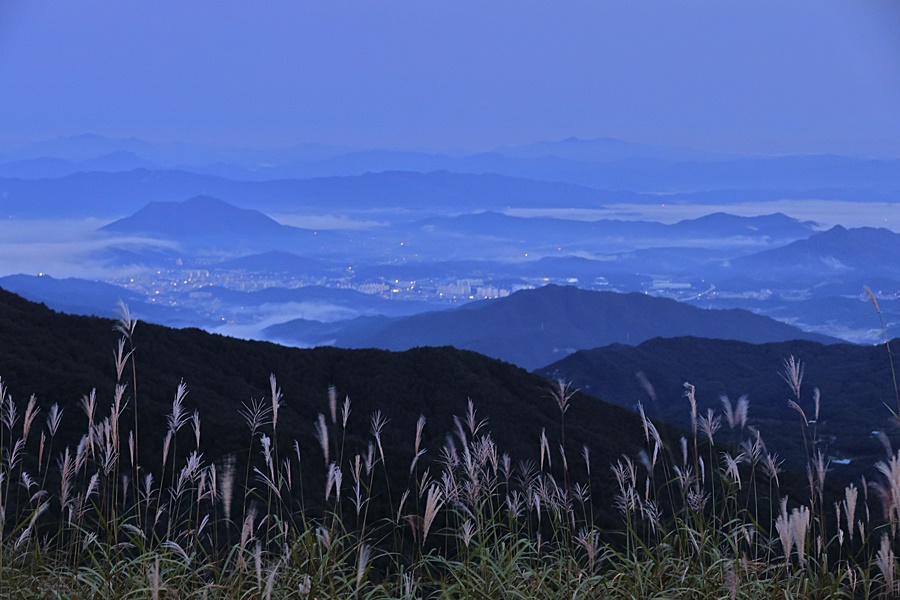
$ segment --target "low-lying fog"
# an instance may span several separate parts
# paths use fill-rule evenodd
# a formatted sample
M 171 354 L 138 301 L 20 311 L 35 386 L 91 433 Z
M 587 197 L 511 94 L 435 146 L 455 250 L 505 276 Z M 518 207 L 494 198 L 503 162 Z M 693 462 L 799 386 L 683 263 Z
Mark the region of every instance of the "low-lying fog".
M 895 204 L 884 202 L 853 202 L 834 200 L 792 200 L 736 203 L 732 204 L 689 204 L 667 203 L 662 199 L 659 205 L 631 204 L 615 204 L 602 209 L 576 209 L 554 208 L 542 209 L 514 208 L 503 211 L 511 216 L 532 217 L 549 217 L 587 221 L 603 219 L 650 220 L 670 224 L 683 220 L 697 218 L 711 213 L 722 212 L 742 216 L 753 216 L 780 212 L 801 221 L 814 221 L 827 228 L 837 225 L 848 227 L 882 227 L 900 233 L 900 211 Z
M 8 219 L 0 221 L 0 275 L 46 273 L 58 278 L 73 277 L 102 280 L 146 272 L 148 268 L 137 265 L 110 265 L 93 258 L 101 251 L 108 248 L 143 250 L 152 249 L 179 251 L 178 243 L 147 237 L 100 234 L 97 229 L 109 223 L 108 219 L 85 218 L 81 219 Z M 661 202 L 657 205 L 617 204 L 600 209 L 528 208 L 510 208 L 503 213 L 518 217 L 548 217 L 578 221 L 594 221 L 603 219 L 644 220 L 669 224 L 718 212 L 744 216 L 753 216 L 780 212 L 799 220 L 816 222 L 823 230 L 836 225 L 847 227 L 882 227 L 900 233 L 900 214 L 894 205 L 884 202 L 852 202 L 828 200 L 786 200 L 780 201 L 693 205 Z M 384 235 L 390 232 L 392 225 L 381 212 L 376 221 L 363 214 L 281 214 L 269 215 L 283 225 L 336 232 L 355 232 L 359 237 Z M 666 247 L 665 239 L 624 239 L 607 241 L 609 248 L 599 252 L 569 248 L 563 255 L 603 260 L 612 254 L 641 248 Z M 544 254 L 535 252 L 527 256 L 515 248 L 505 252 L 499 247 L 490 248 L 493 253 L 487 256 L 478 248 L 479 237 L 471 236 L 455 245 L 461 257 L 514 261 L 539 258 Z M 679 247 L 746 247 L 750 249 L 765 241 L 732 238 L 727 240 L 678 240 Z M 444 260 L 448 256 L 417 256 L 418 261 Z M 360 258 L 350 251 L 346 259 L 349 265 Z M 394 215 L 395 220 L 406 220 L 400 215 Z

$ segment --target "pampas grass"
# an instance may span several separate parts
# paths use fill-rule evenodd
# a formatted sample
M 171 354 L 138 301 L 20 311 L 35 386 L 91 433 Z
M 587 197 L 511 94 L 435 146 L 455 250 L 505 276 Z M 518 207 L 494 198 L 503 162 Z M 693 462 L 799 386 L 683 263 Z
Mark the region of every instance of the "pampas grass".
M 721 398 L 721 411 L 698 412 L 695 387 L 685 383 L 685 407 L 693 427 L 671 446 L 639 406 L 640 424 L 632 434 L 645 445 L 640 454 L 618 456 L 609 469 L 598 469 L 590 448 L 583 444 L 580 457 L 567 454 L 565 414 L 578 397 L 570 386 L 558 381 L 549 394 L 559 412 L 559 435 L 552 443 L 545 427 L 529 456 L 510 456 L 499 447 L 470 399 L 440 448 L 424 447 L 425 416 L 408 432 L 410 461 L 397 465 L 385 434 L 391 426 L 389 406 L 354 421 L 349 397 L 340 405 L 336 388 L 323 390 L 325 401 L 312 429 L 323 460 L 304 465 L 297 439 L 282 448 L 288 433 L 279 429 L 279 411 L 286 401 L 274 374 L 269 375 L 269 397 L 246 400 L 238 416 L 247 423 L 247 444 L 221 457 L 206 457 L 201 450 L 201 411 L 188 409 L 188 383 L 177 385 L 158 457 L 141 455 L 139 429 L 125 427 L 121 418 L 127 405 L 137 412 L 134 321 L 125 308 L 116 328 L 121 335 L 114 352 L 117 387 L 108 401 L 91 392 L 81 400 L 86 429 L 78 445 L 59 447 L 60 424 L 74 417 L 53 404 L 43 416 L 33 395 L 21 406 L 0 378 L 0 597 L 299 598 L 673 598 L 892 597 L 896 592 L 896 557 L 900 531 L 900 455 L 891 452 L 873 468 L 871 480 L 845 486 L 841 497 L 828 495 L 826 453 L 816 434 L 820 396 L 804 397 L 802 362 L 789 356 L 782 371 L 806 448 L 808 486 L 804 495 L 788 490 L 780 460 L 749 419 L 749 400 Z M 595 515 L 618 509 L 620 526 L 602 528 Z M 615 497 L 594 494 L 597 482 L 615 484 Z M 349 438 L 348 422 L 369 436 Z M 247 450 L 241 478 L 235 455 Z M 178 432 L 188 424 L 193 435 L 178 442 Z M 882 507 L 870 512 L 868 490 Z

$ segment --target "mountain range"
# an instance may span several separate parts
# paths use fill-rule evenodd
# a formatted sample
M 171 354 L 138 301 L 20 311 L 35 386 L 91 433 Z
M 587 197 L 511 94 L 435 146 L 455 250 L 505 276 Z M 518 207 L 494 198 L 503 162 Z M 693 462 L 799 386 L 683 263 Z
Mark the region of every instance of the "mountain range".
M 679 193 L 716 190 L 774 190 L 798 192 L 826 188 L 841 188 L 846 190 L 895 191 L 900 189 L 898 160 L 873 160 L 831 155 L 808 155 L 771 157 L 722 155 L 682 148 L 663 148 L 610 139 L 545 141 L 513 148 L 502 147 L 490 152 L 444 153 L 398 150 L 341 148 L 310 144 L 274 151 L 233 150 L 226 151 L 190 144 L 153 144 L 136 139 L 116 140 L 88 135 L 45 141 L 9 152 L 10 163 L 0 165 L 0 172 L 16 177 L 67 172 L 58 161 L 90 162 L 123 153 L 130 158 L 123 166 L 142 160 L 157 165 L 154 170 L 182 169 L 205 174 L 247 180 L 302 179 L 392 171 L 488 173 L 545 181 L 573 183 L 601 189 L 653 193 Z M 34 160 L 57 159 L 43 171 L 35 168 Z
M 728 247 L 732 256 L 779 244 L 784 244 L 809 237 L 821 229 L 815 222 L 794 219 L 780 213 L 750 217 L 739 216 L 719 212 L 670 224 L 652 221 L 605 219 L 591 221 L 543 217 L 521 217 L 490 211 L 486 211 L 452 216 L 439 216 L 395 226 L 400 230 L 408 232 L 410 237 L 426 236 L 431 240 L 442 235 L 451 240 L 476 240 L 478 245 L 490 247 L 500 241 L 518 244 L 527 248 L 564 249 L 568 252 L 580 251 L 610 253 L 636 250 L 648 246 L 696 246 Z
M 321 258 L 327 256 L 342 262 L 372 260 L 388 262 L 401 245 L 415 249 L 417 261 L 430 262 L 437 256 L 443 261 L 489 256 L 495 261 L 518 261 L 524 256 L 559 252 L 607 256 L 626 251 L 631 259 L 644 247 L 682 244 L 686 247 L 704 247 L 723 250 L 706 256 L 706 262 L 739 256 L 756 250 L 809 237 L 817 231 L 816 223 L 799 221 L 781 214 L 747 217 L 718 213 L 668 224 L 646 221 L 603 220 L 585 221 L 569 219 L 513 216 L 493 211 L 488 211 L 405 222 L 401 220 L 362 231 L 321 231 L 282 225 L 260 211 L 243 208 L 210 196 L 198 196 L 182 202 L 151 202 L 133 214 L 102 227 L 101 232 L 122 235 L 146 235 L 179 244 L 182 249 L 193 250 L 216 248 L 224 250 L 231 256 L 242 253 L 288 252 Z
M 756 343 L 800 339 L 834 343 L 836 339 L 804 332 L 794 327 L 739 309 L 720 311 L 698 309 L 676 301 L 637 293 L 621 294 L 585 290 L 569 286 L 548 285 L 538 289 L 519 291 L 506 298 L 472 302 L 457 309 L 425 313 L 403 318 L 363 318 L 325 325 L 298 319 L 266 328 L 265 335 L 271 339 L 309 345 L 331 344 L 342 347 L 372 347 L 396 350 L 425 346 L 451 346 L 474 351 L 530 369 L 541 367 L 579 350 L 617 343 L 637 344 L 655 336 L 673 337 L 689 335 L 740 340 Z
M 202 451 L 211 461 L 245 446 L 249 433 L 239 413 L 252 398 L 265 398 L 269 392 L 268 373 L 274 373 L 285 396 L 279 423 L 284 443 L 296 441 L 307 460 L 322 460 L 313 425 L 319 413 L 328 415 L 327 387 L 334 384 L 339 399 L 351 398 L 350 440 L 366 442 L 370 415 L 378 409 L 389 419 L 383 438 L 389 464 L 409 465 L 412 442 L 419 413 L 428 419 L 422 446 L 428 449 L 423 465 L 434 459 L 454 426 L 453 415 L 463 415 L 470 397 L 503 451 L 509 451 L 514 460 L 537 460 L 540 434 L 545 431 L 553 448 L 559 441 L 559 408 L 549 395 L 550 381 L 507 363 L 449 347 L 416 349 L 400 352 L 330 348 L 298 349 L 213 335 L 195 329 L 175 330 L 139 322 L 134 335 L 139 398 L 129 385 L 124 423 L 136 404 L 141 412 L 141 448 L 155 457 L 160 450 L 175 389 L 183 379 L 189 391 L 185 409 L 198 409 L 202 418 Z M 635 346 L 616 345 L 577 353 L 540 371 L 545 377 L 567 377 L 585 393 L 575 395 L 566 414 L 566 448 L 570 462 L 588 445 L 594 465 L 606 465 L 622 454 L 635 457 L 642 446 L 642 424 L 632 408 L 641 399 L 652 418 L 689 426 L 689 403 L 682 398 L 684 380 L 696 384 L 699 409 L 722 408 L 717 395 L 750 393 L 749 425 L 760 428 L 770 451 L 777 452 L 793 467 L 804 461 L 799 416 L 785 405 L 791 391 L 777 375 L 789 355 L 803 361 L 806 375 L 799 402 L 811 420 L 818 415 L 816 426 L 830 457 L 851 458 L 851 465 L 832 465 L 836 477 L 844 481 L 854 468 L 868 466 L 884 449 L 869 431 L 883 428 L 892 397 L 888 356 L 885 349 L 847 345 L 827 346 L 805 340 L 760 345 L 695 338 L 656 339 Z M 101 414 L 113 395 L 116 371 L 109 355 L 118 338 L 111 320 L 61 314 L 0 289 L 0 376 L 16 404 L 34 392 L 43 415 L 56 402 L 65 413 L 54 448 L 76 443 L 85 425 L 78 398 L 96 389 Z M 613 481 L 607 469 L 596 468 L 592 483 L 596 494 L 612 494 Z M 674 446 L 682 431 L 660 425 L 661 434 Z M 812 385 L 822 391 L 821 415 L 814 414 Z M 726 428 L 719 441 L 743 439 Z M 629 410 L 597 399 L 598 395 Z
M 562 232 L 573 238 L 591 235 L 612 235 L 626 237 L 666 238 L 673 241 L 696 238 L 763 237 L 778 239 L 805 238 L 818 230 L 817 224 L 810 221 L 802 222 L 780 213 L 747 217 L 718 212 L 693 219 L 685 219 L 672 224 L 667 224 L 653 221 L 608 219 L 592 221 L 539 217 L 524 218 L 491 211 L 485 211 L 449 217 L 435 217 L 410 223 L 409 227 L 454 232 L 469 235 L 492 235 L 514 237 L 532 237 L 540 234 L 559 237 Z
M 604 192 L 569 183 L 537 182 L 522 178 L 490 174 L 464 174 L 444 172 L 425 173 L 390 171 L 347 176 L 259 181 L 243 181 L 185 171 L 137 169 L 118 173 L 81 172 L 59 178 L 28 179 L 0 178 L 0 214 L 19 218 L 120 217 L 134 212 L 151 202 L 177 202 L 198 195 L 206 195 L 224 199 L 232 203 L 270 212 L 307 210 L 317 212 L 341 210 L 372 211 L 390 211 L 399 209 L 430 214 L 435 210 L 491 209 L 502 210 L 510 206 L 541 207 L 558 205 L 597 208 L 607 201 L 655 201 L 657 199 L 627 192 Z
M 528 218 L 491 211 L 414 220 L 360 230 L 317 230 L 283 225 L 260 211 L 239 207 L 214 197 L 200 196 L 179 202 L 154 202 L 102 228 L 88 258 L 116 272 L 199 270 L 214 286 L 219 278 L 272 282 L 261 287 L 299 288 L 324 283 L 339 288 L 379 285 L 426 280 L 430 288 L 421 298 L 440 303 L 439 286 L 483 279 L 497 291 L 568 282 L 587 288 L 658 293 L 676 289 L 678 298 L 701 308 L 746 308 L 799 326 L 856 341 L 872 340 L 873 327 L 866 327 L 867 313 L 858 318 L 848 301 L 862 299 L 864 285 L 872 288 L 883 301 L 887 329 L 894 331 L 897 306 L 892 300 L 900 275 L 894 256 L 900 255 L 900 235 L 885 229 L 836 227 L 819 232 L 817 224 L 777 214 L 747 217 L 718 213 L 672 223 L 610 220 L 584 221 L 539 217 Z M 453 343 L 537 368 L 574 350 L 615 342 L 641 341 L 654 333 L 629 332 L 592 341 L 578 338 L 578 327 L 562 326 L 573 333 L 558 337 L 538 333 L 555 353 L 525 360 L 514 351 L 487 349 L 498 342 L 477 333 L 427 336 L 406 332 L 406 325 L 382 322 L 313 323 L 317 315 L 327 315 L 326 321 L 363 315 L 410 316 L 430 308 L 420 302 L 369 305 L 371 299 L 358 295 L 355 300 L 328 301 L 292 315 L 287 305 L 266 316 L 267 336 L 296 343 L 396 348 Z M 146 297 L 147 315 L 166 324 L 210 327 L 209 317 L 220 323 L 236 317 L 243 324 L 251 315 L 240 307 L 246 301 L 204 307 L 202 300 Z M 90 314 L 107 314 L 113 302 L 92 302 L 83 288 L 64 295 L 59 283 L 52 287 L 46 282 L 17 283 L 16 290 L 61 309 Z M 732 338 L 738 334 L 680 330 L 670 335 L 698 334 Z M 153 303 L 161 300 L 180 309 L 168 315 Z M 391 341 L 371 336 L 389 326 Z M 474 291 L 454 298 L 463 302 L 476 295 Z M 787 337 L 766 337 L 749 341 L 783 340 Z M 108 299 L 116 292 L 107 289 L 101 297 Z M 443 324 L 428 325 L 435 331 L 443 331 Z M 498 331 L 493 339 L 508 339 Z M 167 296 L 176 289 L 163 288 Z
M 769 249 L 750 256 L 737 258 L 732 262 L 735 268 L 749 275 L 756 276 L 797 278 L 805 282 L 822 282 L 823 277 L 834 276 L 891 278 L 900 281 L 900 234 L 883 228 L 864 227 L 848 229 L 839 225 L 826 231 L 778 248 Z

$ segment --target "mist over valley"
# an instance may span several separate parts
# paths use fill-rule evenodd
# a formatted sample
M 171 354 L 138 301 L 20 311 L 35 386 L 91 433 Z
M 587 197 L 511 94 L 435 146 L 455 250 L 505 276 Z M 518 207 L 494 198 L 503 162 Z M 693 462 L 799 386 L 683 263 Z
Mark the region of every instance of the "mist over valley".
M 409 599 L 900 598 L 900 136 L 900 5 L 897 0 L 605 1 L 394 2 L 3 0 L 0 4 L 0 577 L 0 598 Z
M 627 143 L 609 139 L 572 139 L 452 156 L 308 146 L 269 152 L 232 150 L 211 175 L 212 149 L 84 135 L 23 146 L 0 165 L 0 229 L 3 233 L 0 286 L 62 311 L 110 316 L 121 297 L 143 320 L 305 346 L 327 343 L 392 346 L 366 337 L 372 330 L 361 317 L 399 318 L 451 309 L 469 303 L 502 302 L 517 292 L 552 284 L 620 294 L 641 293 L 709 309 L 743 308 L 810 332 L 858 343 L 875 342 L 883 335 L 864 289 L 867 285 L 878 299 L 891 335 L 898 320 L 900 222 L 889 200 L 900 186 L 893 178 L 899 170 L 883 161 L 834 156 L 741 157 Z M 673 192 L 672 175 L 690 165 L 693 171 L 719 174 Z M 575 163 L 594 170 L 599 180 L 587 182 L 568 168 Z M 639 175 L 639 182 L 600 176 L 621 168 Z M 567 353 L 586 346 L 560 341 L 553 352 Z M 415 343 L 452 344 L 453 340 L 424 336 Z M 829 173 L 830 181 L 808 182 L 810 173 Z M 323 164 L 346 166 L 325 172 Z

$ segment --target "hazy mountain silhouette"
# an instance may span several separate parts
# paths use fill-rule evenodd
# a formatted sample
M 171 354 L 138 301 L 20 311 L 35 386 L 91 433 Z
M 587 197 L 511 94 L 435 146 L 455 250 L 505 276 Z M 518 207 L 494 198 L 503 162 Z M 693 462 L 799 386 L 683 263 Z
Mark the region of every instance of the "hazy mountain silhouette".
M 614 203 L 658 204 L 662 196 L 628 191 L 603 191 L 604 182 L 596 182 L 596 189 L 570 183 L 539 181 L 526 169 L 513 177 L 494 173 L 408 172 L 395 171 L 367 172 L 357 175 L 312 177 L 305 179 L 272 179 L 271 173 L 253 181 L 172 169 L 162 170 L 137 169 L 123 172 L 81 172 L 63 177 L 34 179 L 0 177 L 0 213 L 22 218 L 117 217 L 129 214 L 154 201 L 180 201 L 199 194 L 223 198 L 230 202 L 265 211 L 312 209 L 372 210 L 401 208 L 422 213 L 444 210 L 505 210 L 510 207 L 529 208 L 563 207 L 578 208 L 595 208 Z M 894 201 L 896 196 L 890 186 L 880 189 L 845 187 L 824 188 L 811 182 L 809 186 L 766 190 L 731 188 L 676 192 L 664 197 L 669 202 L 726 204 L 732 202 L 795 199 L 830 199 L 846 201 Z M 607 189 L 617 189 L 611 180 Z
M 167 169 L 183 167 L 191 171 L 238 179 L 261 180 L 347 176 L 389 171 L 450 171 L 458 173 L 495 174 L 551 182 L 565 182 L 603 189 L 653 193 L 727 190 L 797 192 L 823 188 L 893 192 L 900 190 L 900 160 L 872 160 L 832 155 L 760 156 L 729 156 L 683 148 L 661 148 L 606 138 L 583 140 L 573 138 L 557 141 L 543 141 L 513 148 L 505 147 L 493 152 L 452 154 L 375 149 L 361 150 L 310 144 L 268 151 L 240 149 L 222 151 L 201 145 L 178 143 L 156 144 L 133 138 L 114 139 L 88 134 L 39 142 L 17 149 L 8 161 L 46 158 L 80 162 L 123 151 Z M 200 190 L 183 190 L 182 197 L 204 192 Z M 223 196 L 222 191 L 209 189 L 206 193 Z
M 0 176 L 9 177 L 34 178 L 34 179 L 63 177 L 80 172 L 113 172 L 143 169 L 158 168 L 157 164 L 142 158 L 131 152 L 123 151 L 118 151 L 81 161 L 70 161 L 65 159 L 45 157 L 8 162 L 0 164 Z
M 794 238 L 806 238 L 815 232 L 819 228 L 818 224 L 812 221 L 801 221 L 780 213 L 755 216 L 742 216 L 721 212 L 716 212 L 698 218 L 682 220 L 670 226 L 673 231 L 685 236 L 696 235 L 713 236 L 717 234 L 722 237 L 736 236 L 759 237 L 767 237 L 775 239 Z
M 841 226 L 835 226 L 829 230 L 775 249 L 768 250 L 733 260 L 734 269 L 747 274 L 767 274 L 771 276 L 795 276 L 805 280 L 813 280 L 828 275 L 862 276 L 875 275 L 880 277 L 900 279 L 900 235 L 887 229 L 866 227 L 848 229 Z
M 375 347 L 393 350 L 401 350 L 415 347 L 451 345 L 458 348 L 472 350 L 531 369 L 551 363 L 577 350 L 615 343 L 636 344 L 656 336 L 674 337 L 687 335 L 758 342 L 805 339 L 831 343 L 839 341 L 822 335 L 806 333 L 794 327 L 742 310 L 708 311 L 670 300 L 637 293 L 620 294 L 549 285 L 535 290 L 524 290 L 497 300 L 473 302 L 453 310 L 421 314 L 374 324 L 364 319 L 348 322 L 343 330 L 331 329 L 328 340 L 303 339 L 309 332 L 307 324 L 290 322 L 268 328 L 265 333 L 275 339 L 299 341 L 308 344 L 326 342 L 345 347 Z
M 55 158 L 77 163 L 98 159 L 105 156 L 126 153 L 146 161 L 167 165 L 196 161 L 203 163 L 221 159 L 223 154 L 206 145 L 177 142 L 158 143 L 145 141 L 134 137 L 124 138 L 114 138 L 89 133 L 79 135 L 54 138 L 25 145 L 8 154 L 13 154 L 20 159 Z
M 129 217 L 117 220 L 101 228 L 101 231 L 120 234 L 147 235 L 177 242 L 188 248 L 215 246 L 227 248 L 233 251 L 238 248 L 255 248 L 320 249 L 332 236 L 327 232 L 321 233 L 280 224 L 259 211 L 237 207 L 216 198 L 208 196 L 197 196 L 183 202 L 152 202 Z
M 852 342 L 862 331 L 867 343 L 873 338 L 867 333 L 877 331 L 879 324 L 878 316 L 860 284 L 846 283 L 842 280 L 837 282 L 826 282 L 812 296 L 805 298 L 801 297 L 788 300 L 778 297 L 770 297 L 765 299 L 739 298 L 704 295 L 701 299 L 689 302 L 708 308 L 732 308 L 739 307 L 780 320 L 791 323 L 805 330 L 818 331 L 824 324 L 833 335 L 847 336 Z M 897 288 L 897 283 L 866 279 L 866 283 L 877 293 L 882 289 L 884 293 L 878 302 L 890 335 L 900 335 L 900 299 L 888 297 Z M 755 281 L 757 289 L 765 284 Z M 752 287 L 754 282 L 743 282 Z M 726 287 L 737 287 L 729 282 Z
M 209 236 L 234 236 L 242 231 L 246 235 L 280 235 L 289 228 L 278 223 L 259 211 L 239 208 L 219 199 L 208 196 L 197 196 L 182 202 L 152 202 L 131 216 L 113 222 L 101 228 L 102 230 L 123 233 L 157 234 L 172 239 L 179 239 L 190 235 Z
M 494 152 L 458 156 L 404 151 L 370 150 L 341 155 L 315 162 L 305 162 L 273 169 L 268 177 L 298 178 L 347 176 L 396 170 L 425 172 L 448 171 L 457 173 L 496 174 L 542 181 L 565 182 L 600 189 L 648 193 L 684 193 L 701 191 L 726 190 L 797 192 L 821 188 L 838 188 L 877 191 L 895 191 L 900 189 L 900 160 L 870 160 L 830 155 L 805 155 L 774 157 L 744 157 L 727 160 L 634 158 L 623 161 L 599 162 L 585 158 L 573 159 L 550 155 L 531 157 L 513 157 Z
M 110 173 L 99 172 L 79 173 L 60 178 L 34 179 L 0 178 L 0 213 L 20 217 L 118 217 L 136 211 L 151 202 L 179 202 L 199 194 L 222 198 L 231 203 L 269 212 L 307 208 L 320 211 L 324 208 L 349 210 L 396 209 L 424 212 L 432 212 L 442 209 L 464 210 L 477 209 L 503 210 L 511 206 L 524 207 L 564 206 L 598 208 L 605 202 L 656 202 L 657 198 L 622 192 L 604 192 L 572 184 L 544 182 L 492 174 L 477 175 L 443 172 L 422 173 L 393 171 L 344 177 L 326 177 L 300 180 L 242 181 L 176 170 L 138 170 Z
M 494 151 L 502 155 L 515 158 L 538 158 L 548 156 L 584 162 L 622 162 L 637 159 L 674 160 L 724 160 L 735 157 L 733 155 L 704 151 L 683 147 L 669 147 L 635 143 L 620 139 L 607 137 L 587 139 L 571 137 L 556 141 L 543 141 L 517 146 L 501 146 Z
M 165 323 L 171 326 L 189 326 L 198 327 L 214 324 L 193 311 L 182 307 L 157 304 L 148 301 L 146 296 L 128 290 L 122 287 L 101 282 L 75 278 L 58 279 L 48 276 L 11 275 L 0 278 L 0 288 L 19 295 L 33 302 L 43 303 L 51 309 L 72 314 L 110 318 L 117 317 L 118 306 L 120 301 L 124 302 L 144 319 L 150 322 Z
M 811 221 L 802 222 L 780 213 L 751 217 L 738 216 L 719 212 L 694 219 L 683 220 L 673 224 L 636 220 L 632 221 L 607 219 L 594 221 L 533 217 L 516 217 L 492 211 L 486 211 L 450 217 L 433 217 L 405 225 L 410 231 L 445 232 L 469 236 L 474 235 L 523 241 L 541 244 L 561 244 L 571 248 L 572 242 L 616 242 L 631 249 L 651 239 L 656 245 L 664 240 L 667 245 L 674 245 L 681 241 L 694 241 L 700 239 L 723 241 L 733 238 L 754 238 L 764 242 L 789 241 L 806 238 L 816 232 L 818 226 Z
M 734 255 L 734 249 L 716 250 L 705 248 L 677 247 L 659 247 L 617 252 L 595 259 L 573 256 L 547 256 L 537 260 L 510 265 L 506 271 L 525 277 L 548 277 L 558 279 L 577 279 L 582 286 L 605 280 L 611 285 L 622 285 L 629 289 L 654 280 L 654 274 L 664 277 L 687 276 L 695 280 L 701 279 L 700 273 L 709 271 L 714 264 Z

